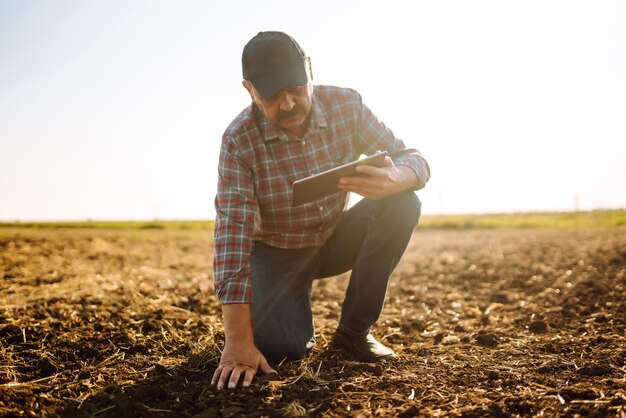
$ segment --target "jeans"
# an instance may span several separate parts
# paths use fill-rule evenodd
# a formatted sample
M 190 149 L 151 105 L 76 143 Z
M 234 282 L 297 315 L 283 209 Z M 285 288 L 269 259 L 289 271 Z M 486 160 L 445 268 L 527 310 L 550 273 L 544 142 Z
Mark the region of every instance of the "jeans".
M 311 292 L 313 280 L 337 275 L 352 269 L 337 328 L 354 335 L 364 335 L 368 333 L 382 311 L 390 276 L 405 251 L 420 216 L 421 203 L 414 192 L 406 192 L 379 200 L 363 199 L 344 214 L 330 238 L 320 247 L 297 249 L 281 249 L 256 241 L 253 246 L 250 259 L 253 292 L 252 315 L 255 344 L 270 362 L 278 362 L 284 359 L 293 360 L 304 358 L 316 343 L 311 308 Z

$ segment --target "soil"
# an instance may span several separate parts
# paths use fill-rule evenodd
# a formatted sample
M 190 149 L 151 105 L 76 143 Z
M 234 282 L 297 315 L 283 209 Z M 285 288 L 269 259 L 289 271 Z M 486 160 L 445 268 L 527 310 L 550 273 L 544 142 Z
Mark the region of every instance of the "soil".
M 258 376 L 251 388 L 219 391 L 210 385 L 210 378 L 218 362 L 223 340 L 219 306 L 212 289 L 212 245 L 210 232 L 0 229 L 0 416 L 157 417 L 300 416 L 498 416 L 626 416 L 626 227 L 606 229 L 549 229 L 417 231 L 391 282 L 386 307 L 373 333 L 395 349 L 399 357 L 379 364 L 359 363 L 330 345 L 347 282 L 347 275 L 316 282 L 313 295 L 318 343 L 311 356 L 302 361 L 277 365 L 278 375 Z

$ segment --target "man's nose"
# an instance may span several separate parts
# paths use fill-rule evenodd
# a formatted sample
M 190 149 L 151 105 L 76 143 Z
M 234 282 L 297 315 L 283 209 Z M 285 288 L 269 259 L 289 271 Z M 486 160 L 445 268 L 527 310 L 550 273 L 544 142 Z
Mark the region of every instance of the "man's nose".
M 283 91 L 279 93 L 280 105 L 280 109 L 287 112 L 292 110 L 295 104 L 294 100 L 292 96 L 292 95 L 285 91 Z

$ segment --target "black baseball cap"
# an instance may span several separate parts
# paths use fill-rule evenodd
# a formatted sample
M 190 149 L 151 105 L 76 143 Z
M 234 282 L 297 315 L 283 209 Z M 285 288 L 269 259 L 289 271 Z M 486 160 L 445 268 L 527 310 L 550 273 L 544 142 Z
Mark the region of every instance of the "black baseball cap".
M 242 66 L 243 78 L 252 82 L 254 87 L 265 100 L 274 96 L 281 90 L 287 87 L 305 85 L 308 81 L 304 63 L 306 56 L 304 51 L 294 39 L 286 33 L 274 31 L 260 32 L 249 41 L 243 49 L 242 60 Z

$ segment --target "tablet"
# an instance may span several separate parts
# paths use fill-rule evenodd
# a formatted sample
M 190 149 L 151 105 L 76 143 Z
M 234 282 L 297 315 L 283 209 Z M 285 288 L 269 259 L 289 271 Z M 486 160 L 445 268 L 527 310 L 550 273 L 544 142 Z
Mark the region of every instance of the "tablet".
M 292 187 L 292 207 L 294 207 L 319 199 L 340 191 L 337 186 L 338 182 L 341 177 L 352 176 L 363 176 L 364 174 L 356 171 L 356 167 L 360 165 L 369 165 L 382 168 L 385 158 L 388 154 L 384 150 L 366 158 L 354 161 L 308 177 L 295 181 Z

